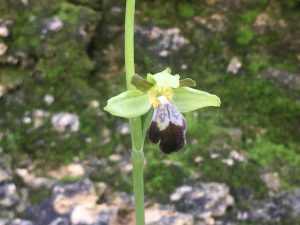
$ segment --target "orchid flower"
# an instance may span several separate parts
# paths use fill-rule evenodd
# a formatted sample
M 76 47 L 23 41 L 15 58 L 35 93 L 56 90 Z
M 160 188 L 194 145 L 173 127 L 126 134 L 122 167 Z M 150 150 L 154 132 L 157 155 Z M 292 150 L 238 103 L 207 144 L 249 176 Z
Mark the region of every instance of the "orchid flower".
M 148 73 L 146 80 L 137 75 L 132 77 L 132 84 L 138 89 L 126 91 L 108 100 L 107 105 L 104 109 L 113 115 L 126 118 L 134 118 L 146 114 L 152 107 L 154 110 L 148 131 L 148 136 L 151 142 L 158 143 L 161 150 L 166 154 L 180 151 L 184 146 L 186 142 L 185 134 L 187 129 L 185 118 L 181 113 L 189 112 L 201 108 L 209 106 L 220 106 L 221 102 L 219 98 L 215 95 L 210 94 L 206 92 L 191 88 L 189 86 L 196 86 L 196 82 L 189 78 L 181 80 L 179 75 L 172 75 L 171 70 L 168 68 L 163 71 L 153 75 Z

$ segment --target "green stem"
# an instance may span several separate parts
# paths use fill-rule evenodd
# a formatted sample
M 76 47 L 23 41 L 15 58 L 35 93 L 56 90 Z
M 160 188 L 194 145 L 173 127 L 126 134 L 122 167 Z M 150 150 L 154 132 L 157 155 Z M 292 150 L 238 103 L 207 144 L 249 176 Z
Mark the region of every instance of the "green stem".
M 134 191 L 135 211 L 135 217 L 136 225 L 144 225 L 144 199 L 143 176 L 143 166 L 144 162 L 143 143 L 143 135 L 142 131 L 141 118 L 139 117 L 137 118 L 129 119 L 130 126 L 131 130 L 132 150 L 133 174 L 133 187 Z M 127 90 L 134 89 L 134 87 L 131 83 L 131 78 L 135 75 L 134 58 L 134 20 L 135 4 L 135 0 L 127 0 L 126 5 L 125 28 L 125 62 L 126 76 Z

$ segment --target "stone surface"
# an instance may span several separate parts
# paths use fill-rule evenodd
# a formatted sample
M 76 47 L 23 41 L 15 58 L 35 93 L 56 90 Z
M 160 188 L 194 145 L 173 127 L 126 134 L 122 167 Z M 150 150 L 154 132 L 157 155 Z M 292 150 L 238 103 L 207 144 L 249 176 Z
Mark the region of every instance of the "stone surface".
M 28 187 L 35 189 L 42 188 L 51 188 L 55 183 L 55 181 L 51 179 L 43 177 L 37 177 L 34 173 L 30 173 L 27 169 L 23 169 L 20 168 L 16 169 L 16 173 Z
M 130 133 L 130 129 L 129 124 L 128 122 L 119 122 L 116 127 L 117 133 L 124 135 L 126 135 Z
M 279 190 L 281 182 L 280 181 L 279 174 L 276 172 L 269 172 L 261 175 L 261 179 L 263 180 L 267 187 L 269 191 L 269 194 L 272 195 Z
M 146 209 L 145 212 L 145 224 L 148 225 L 192 225 L 194 224 L 194 220 L 192 215 L 185 214 L 183 213 L 177 212 L 166 206 L 158 205 L 160 204 L 156 204 L 151 207 Z
M 55 18 L 46 19 L 43 23 L 43 27 L 41 32 L 44 34 L 46 34 L 48 32 L 57 32 L 62 29 L 64 24 L 63 23 L 58 17 L 53 17 Z
M 73 163 L 66 166 L 63 166 L 56 170 L 52 170 L 48 172 L 48 175 L 53 178 L 58 180 L 68 176 L 70 177 L 79 178 L 84 177 L 86 172 L 84 167 L 82 164 L 78 163 Z
M 3 23 L 2 26 L 0 22 L 0 37 L 8 37 L 9 35 L 9 31 L 7 27 L 7 25 L 6 27 Z
M 0 56 L 4 55 L 6 52 L 8 48 L 8 46 L 4 43 L 0 42 Z
M 15 184 L 11 183 L 3 183 L 5 184 L 0 184 L 0 206 L 5 207 L 11 207 L 16 205 L 19 201 L 19 196 L 18 196 Z
M 13 220 L 10 224 L 11 225 L 33 225 L 35 224 L 31 221 L 22 219 L 17 219 Z
M 69 213 L 73 210 L 76 205 L 82 205 L 93 206 L 96 204 L 98 197 L 93 186 L 93 185 L 90 180 L 85 180 L 80 182 L 67 184 L 60 184 L 56 185 L 53 189 L 53 193 L 52 197 L 53 201 L 53 207 L 56 212 L 60 214 L 65 214 Z
M 10 159 L 9 155 L 3 153 L 0 146 L 0 183 L 11 180 L 12 178 L 11 157 Z
M 54 101 L 55 99 L 53 95 L 48 94 L 46 95 L 45 95 L 43 99 L 44 101 L 47 105 L 51 105 Z
M 35 129 L 39 128 L 44 125 L 44 124 L 49 117 L 50 117 L 50 113 L 42 109 L 35 109 L 32 114 L 33 126 Z
M 64 112 L 60 113 L 59 113 L 52 116 L 51 121 L 54 129 L 59 132 L 78 132 L 80 127 L 80 125 L 79 116 L 75 114 L 71 113 Z
M 228 206 L 234 205 L 234 199 L 229 193 L 229 188 L 225 184 L 217 183 L 200 183 L 192 187 L 188 186 L 182 186 L 176 189 L 176 190 L 171 196 L 171 201 L 173 201 L 175 205 L 178 210 L 192 215 L 199 219 L 203 219 L 213 217 L 219 217 L 224 215 Z
M 233 59 L 232 57 L 228 65 L 226 70 L 228 73 L 237 74 L 242 66 L 242 64 L 238 58 L 237 57 L 233 57 Z
M 71 223 L 75 225 L 79 225 L 83 224 L 88 225 L 116 225 L 117 223 L 117 219 L 118 207 L 114 206 L 109 206 L 106 204 L 102 204 L 98 205 L 90 205 L 92 206 L 84 205 L 79 205 L 74 208 L 71 213 L 70 216 Z
M 295 74 L 275 69 L 269 68 L 269 69 L 262 71 L 260 74 L 261 77 L 270 79 L 276 83 L 277 83 L 283 87 L 289 88 L 292 89 L 299 89 L 300 87 L 300 78 L 299 74 Z
M 182 36 L 179 28 L 176 28 L 162 29 L 158 27 L 145 28 L 141 27 L 137 27 L 136 30 L 136 39 L 138 43 L 147 43 L 148 47 L 149 50 L 157 53 L 158 51 L 158 55 L 163 58 L 168 56 L 173 53 L 181 49 L 181 48 L 189 43 L 188 39 Z

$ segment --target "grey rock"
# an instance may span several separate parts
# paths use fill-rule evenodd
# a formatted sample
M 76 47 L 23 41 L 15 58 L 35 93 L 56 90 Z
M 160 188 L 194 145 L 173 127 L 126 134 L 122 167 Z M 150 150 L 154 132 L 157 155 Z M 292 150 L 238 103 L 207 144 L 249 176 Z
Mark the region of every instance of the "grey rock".
M 0 23 L 0 37 L 8 37 L 9 35 L 9 31 L 7 27 L 8 26 L 4 26 L 6 25 Z
M 34 173 L 30 173 L 27 169 L 16 168 L 16 173 L 22 180 L 27 186 L 33 189 L 46 188 L 51 188 L 55 183 L 55 181 L 51 179 L 43 177 L 37 177 Z
M 14 219 L 10 224 L 11 225 L 33 225 L 35 224 L 31 221 L 17 218 L 18 219 Z
M 300 87 L 300 74 L 294 74 L 279 70 L 270 68 L 264 71 L 259 75 L 264 78 L 270 79 L 275 82 L 284 87 L 294 89 L 299 89 Z
M 6 52 L 8 48 L 8 46 L 4 43 L 0 42 L 0 56 L 4 55 Z
M 98 205 L 91 206 L 83 205 L 79 205 L 74 208 L 70 215 L 72 225 L 79 225 L 83 224 L 88 225 L 111 225 L 116 224 L 117 218 L 118 208 L 115 206 L 109 206 L 106 204 L 102 204 Z
M 41 31 L 42 34 L 45 34 L 49 32 L 57 32 L 62 29 L 64 24 L 63 23 L 58 17 L 53 17 L 55 18 L 46 19 L 43 23 Z
M 189 40 L 184 37 L 180 34 L 180 32 L 179 28 L 175 28 L 163 29 L 156 27 L 145 28 L 141 27 L 137 27 L 136 32 L 137 39 L 136 37 L 136 39 L 138 43 L 146 44 L 149 50 L 156 53 L 157 51 L 159 56 L 164 58 L 177 51 L 189 43 Z
M 63 217 L 58 217 L 56 218 L 47 225 L 68 225 L 72 224 L 70 222 L 67 218 Z
M 269 195 L 272 195 L 279 190 L 281 182 L 280 181 L 279 174 L 276 172 L 269 172 L 261 175 L 261 179 L 263 180 L 269 191 Z
M 192 215 L 187 214 L 175 211 L 175 210 L 171 208 L 173 207 L 156 204 L 151 207 L 146 209 L 145 212 L 145 221 L 146 225 L 193 225 L 194 223 L 194 219 Z
M 9 155 L 2 153 L 2 151 L 0 148 L 0 183 L 3 182 L 8 181 L 12 179 L 12 174 L 11 161 L 11 157 L 10 159 Z
M 7 207 L 12 207 L 16 205 L 19 201 L 19 197 L 17 193 L 15 184 L 11 183 L 3 183 L 5 184 L 0 184 L 0 206 Z
M 242 64 L 238 58 L 237 57 L 233 57 L 230 61 L 228 65 L 226 70 L 228 73 L 237 74 L 242 66 Z
M 247 215 L 246 217 L 238 214 L 238 219 L 242 219 L 262 223 L 268 223 L 273 224 L 279 222 L 288 218 L 292 220 L 293 219 L 297 220 L 300 216 L 300 189 L 296 189 L 284 192 L 273 197 L 269 199 L 256 202 L 253 203 L 253 209 L 243 213 L 243 215 Z
M 64 112 L 60 113 L 59 113 L 52 116 L 51 121 L 54 129 L 59 132 L 75 132 L 79 131 L 80 125 L 79 116 L 75 114 L 71 113 Z
M 130 129 L 129 124 L 128 122 L 119 122 L 116 127 L 117 133 L 124 135 L 128 134 L 130 133 Z
M 233 205 L 234 201 L 233 197 L 229 193 L 229 188 L 225 184 L 217 183 L 199 183 L 191 188 L 188 186 L 184 186 L 177 188 L 175 192 L 171 196 L 171 200 L 174 202 L 175 206 L 179 211 L 191 214 L 197 218 L 202 219 L 206 219 L 206 218 L 223 216 L 225 214 L 227 207 Z

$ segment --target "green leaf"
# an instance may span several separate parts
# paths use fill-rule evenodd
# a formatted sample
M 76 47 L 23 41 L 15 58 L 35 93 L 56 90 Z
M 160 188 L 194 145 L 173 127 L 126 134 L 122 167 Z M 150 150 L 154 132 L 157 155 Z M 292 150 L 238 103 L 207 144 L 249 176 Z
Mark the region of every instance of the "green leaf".
M 179 86 L 179 80 L 180 76 L 178 75 L 171 75 L 171 70 L 168 68 L 163 71 L 155 74 L 154 75 L 150 74 L 147 74 L 147 81 L 148 81 L 153 84 L 155 84 L 159 86 L 164 87 L 178 88 Z
M 220 99 L 218 96 L 210 94 L 206 92 L 187 87 L 183 87 L 183 88 L 174 89 L 173 103 L 174 103 L 180 112 L 188 112 L 204 107 L 211 106 L 215 106 L 219 107 L 221 103 Z
M 151 106 L 151 104 L 147 95 L 145 95 L 142 91 L 136 90 L 131 90 L 122 93 L 108 100 L 107 105 L 104 109 L 105 110 L 111 114 L 117 116 L 127 118 L 131 118 L 138 117 L 146 113 L 146 112 L 150 110 Z

